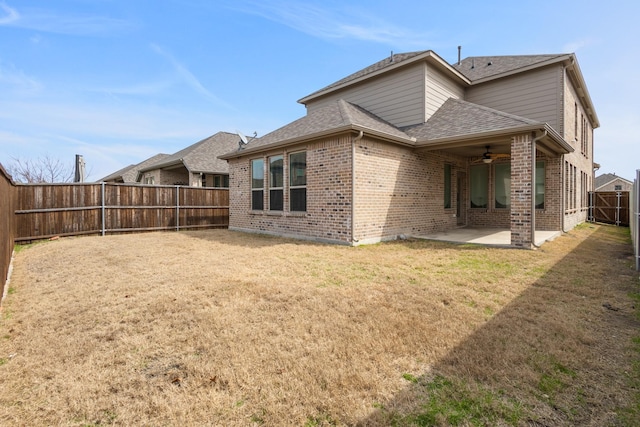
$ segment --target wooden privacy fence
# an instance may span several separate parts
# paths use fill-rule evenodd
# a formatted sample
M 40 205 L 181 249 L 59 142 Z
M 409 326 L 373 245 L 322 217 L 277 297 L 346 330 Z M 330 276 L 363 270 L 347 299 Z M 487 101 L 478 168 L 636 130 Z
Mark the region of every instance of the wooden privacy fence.
M 594 192 L 590 193 L 590 210 L 589 221 L 613 224 L 619 226 L 629 226 L 630 212 L 629 205 L 629 192 L 615 191 L 611 192 Z
M 10 177 L 0 164 L 0 303 L 5 292 L 5 287 L 10 268 L 14 245 L 15 233 L 15 219 L 14 212 L 16 204 L 16 187 Z
M 16 241 L 28 241 L 60 236 L 64 236 L 166 230 L 179 230 L 197 228 L 221 228 L 228 227 L 229 205 L 229 193 L 227 189 L 178 186 L 155 186 L 100 183 L 82 184 L 26 184 L 17 186 L 16 227 Z

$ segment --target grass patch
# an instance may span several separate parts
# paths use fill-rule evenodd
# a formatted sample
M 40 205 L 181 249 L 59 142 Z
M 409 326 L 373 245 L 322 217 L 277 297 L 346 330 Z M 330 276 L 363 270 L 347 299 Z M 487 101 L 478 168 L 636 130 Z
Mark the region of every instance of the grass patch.
M 523 418 L 523 410 L 522 405 L 513 399 L 506 398 L 502 393 L 493 391 L 477 384 L 472 387 L 463 381 L 437 376 L 435 378 L 417 386 L 423 388 L 427 395 L 426 401 L 413 413 L 402 415 L 390 412 L 386 414 L 389 425 L 396 426 L 434 426 L 438 425 L 461 426 L 465 425 L 482 426 L 496 425 L 498 423 L 517 426 Z
M 637 274 L 630 270 L 628 234 L 614 227 L 583 226 L 533 252 L 412 240 L 349 248 L 218 230 L 60 239 L 50 245 L 37 245 L 16 255 L 10 293 L 0 321 L 0 383 L 0 424 L 67 425 L 137 425 L 142 419 L 150 425 L 290 425 L 294 426 L 525 425 L 638 425 L 640 368 L 630 360 L 628 345 L 640 327 L 630 294 L 637 291 Z

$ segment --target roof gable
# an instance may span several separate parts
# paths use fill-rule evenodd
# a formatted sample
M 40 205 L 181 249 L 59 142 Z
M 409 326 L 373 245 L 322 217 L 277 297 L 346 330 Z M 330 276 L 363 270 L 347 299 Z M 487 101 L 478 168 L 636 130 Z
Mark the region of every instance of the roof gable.
M 291 144 L 340 132 L 352 130 L 356 131 L 361 130 L 381 137 L 412 144 L 413 140 L 401 130 L 361 107 L 341 99 L 321 108 L 311 111 L 305 116 L 262 137 L 253 140 L 243 148 L 220 157 L 227 159 L 270 148 Z
M 630 185 L 634 184 L 632 182 L 614 174 L 606 173 L 601 175 L 600 175 L 595 178 L 595 188 L 597 189 L 618 180 Z
M 423 61 L 427 61 L 436 67 L 447 72 L 454 78 L 458 79 L 466 85 L 470 82 L 460 73 L 444 60 L 431 50 L 425 50 L 412 52 L 395 54 L 392 54 L 388 57 L 343 78 L 297 101 L 305 105 L 314 100 L 323 96 L 343 89 L 383 74 Z

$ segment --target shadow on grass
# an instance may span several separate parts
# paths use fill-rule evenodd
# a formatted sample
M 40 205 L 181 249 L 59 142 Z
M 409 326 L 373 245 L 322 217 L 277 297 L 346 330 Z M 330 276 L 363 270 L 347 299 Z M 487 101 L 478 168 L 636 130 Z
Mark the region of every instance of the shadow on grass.
M 459 425 L 522 425 L 545 426 L 574 425 L 636 425 L 638 414 L 632 414 L 632 421 L 625 420 L 621 409 L 633 405 L 633 392 L 627 373 L 631 371 L 632 354 L 630 350 L 631 343 L 640 326 L 630 294 L 637 285 L 637 275 L 632 268 L 632 253 L 627 232 L 613 227 L 596 227 L 594 232 L 516 299 L 474 332 L 469 338 L 453 349 L 428 372 L 406 373 L 407 387 L 388 401 L 376 403 L 374 412 L 369 417 L 358 422 L 358 426 Z

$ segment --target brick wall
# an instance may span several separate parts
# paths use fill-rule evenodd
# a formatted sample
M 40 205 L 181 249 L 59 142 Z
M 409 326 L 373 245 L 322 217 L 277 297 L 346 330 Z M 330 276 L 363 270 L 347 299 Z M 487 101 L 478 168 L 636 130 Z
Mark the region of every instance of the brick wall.
M 420 235 L 456 227 L 456 199 L 452 196 L 452 208 L 444 209 L 444 162 L 452 165 L 452 195 L 456 193 L 456 175 L 458 171 L 466 171 L 466 159 L 442 153 L 415 153 L 411 150 L 365 137 L 356 143 L 355 151 L 356 173 L 355 221 L 352 228 L 352 213 L 351 198 L 352 136 L 346 134 L 340 137 L 328 139 L 289 149 L 260 154 L 267 165 L 267 157 L 284 153 L 285 167 L 285 184 L 287 181 L 288 153 L 307 148 L 307 213 L 288 212 L 288 195 L 285 186 L 284 197 L 284 212 L 251 211 L 250 166 L 251 157 L 230 160 L 230 229 L 259 232 L 348 244 L 365 244 L 395 238 L 399 235 Z M 266 188 L 264 206 L 268 206 Z
M 429 152 L 417 153 L 410 149 L 372 140 L 366 137 L 359 141 L 356 148 L 356 239 L 363 244 L 397 237 L 401 234 L 419 236 L 456 227 L 456 202 L 455 197 L 458 171 L 466 169 L 465 159 L 439 152 Z M 452 205 L 450 209 L 444 209 L 444 163 L 451 164 L 451 179 Z
M 563 184 L 565 205 L 564 216 L 564 231 L 569 230 L 579 223 L 586 221 L 588 212 L 588 192 L 593 191 L 594 179 L 593 164 L 594 142 L 592 125 L 587 121 L 587 128 L 583 132 L 582 123 L 582 117 L 587 118 L 587 114 L 567 76 L 565 74 L 563 95 L 564 99 L 564 124 L 563 135 L 566 141 L 570 143 L 575 152 L 563 156 L 566 164 L 562 166 L 563 174 Z M 572 172 L 568 175 L 566 166 L 575 171 L 575 187 L 573 183 Z M 575 206 L 571 206 L 570 199 L 575 191 Z M 588 143 L 586 150 L 582 148 L 585 135 Z
M 511 147 L 511 212 L 510 216 L 511 222 L 511 244 L 517 247 L 530 248 L 532 243 L 531 240 L 531 234 L 533 217 L 532 212 L 532 199 L 533 195 L 532 178 L 532 137 L 528 134 L 513 136 Z
M 241 158 L 229 160 L 230 176 L 230 212 L 229 229 L 260 232 L 279 235 L 301 237 L 314 240 L 347 244 L 351 244 L 351 136 L 347 134 L 340 136 L 321 140 L 308 144 Z M 251 211 L 251 159 L 261 158 L 265 159 L 265 186 L 267 185 L 268 165 L 268 156 L 283 155 L 284 163 L 284 210 L 279 212 L 261 211 Z M 288 153 L 307 149 L 307 212 L 289 212 L 288 175 Z M 268 208 L 268 188 L 264 190 L 264 207 Z

